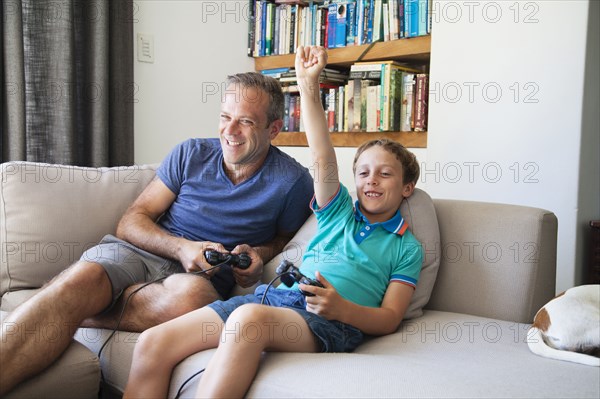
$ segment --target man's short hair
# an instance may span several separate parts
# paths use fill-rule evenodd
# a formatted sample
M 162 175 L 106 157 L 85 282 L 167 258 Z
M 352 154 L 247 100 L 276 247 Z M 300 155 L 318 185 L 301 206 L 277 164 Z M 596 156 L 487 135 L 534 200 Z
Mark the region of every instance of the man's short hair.
M 255 72 L 248 72 L 228 76 L 226 80 L 227 86 L 232 85 L 240 85 L 244 88 L 256 88 L 261 90 L 265 93 L 269 95 L 269 104 L 267 112 L 267 125 L 278 119 L 283 119 L 284 113 L 284 96 L 279 82 L 274 78 Z

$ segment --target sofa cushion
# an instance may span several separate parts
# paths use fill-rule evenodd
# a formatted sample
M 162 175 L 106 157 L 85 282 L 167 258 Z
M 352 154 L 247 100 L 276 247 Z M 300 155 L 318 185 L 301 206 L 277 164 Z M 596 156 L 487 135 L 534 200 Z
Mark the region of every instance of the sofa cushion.
M 252 398 L 280 398 L 284 397 L 305 398 L 489 398 L 529 398 L 533 397 L 574 398 L 598 398 L 600 394 L 600 375 L 597 368 L 539 357 L 531 353 L 525 341 L 529 325 L 455 313 L 426 310 L 421 318 L 405 321 L 396 333 L 367 340 L 352 353 L 294 353 L 268 352 L 263 358 L 255 379 L 246 396 Z M 207 358 L 205 351 L 188 358 L 176 368 L 169 393 L 173 396 L 186 378 L 206 366 Z M 201 376 L 193 379 L 182 390 L 182 397 L 192 397 Z
M 427 307 L 432 309 L 526 323 L 531 322 L 536 312 L 555 295 L 557 228 L 557 218 L 553 213 L 542 209 L 524 206 L 441 199 L 434 200 L 439 221 L 440 233 L 443 244 L 440 270 L 432 297 Z
M 420 189 L 416 188 L 412 196 L 402 202 L 400 210 L 402 215 L 408 224 L 411 231 L 420 242 L 423 248 L 423 264 L 416 289 L 404 318 L 409 319 L 422 315 L 422 308 L 428 303 L 435 282 L 440 263 L 441 251 L 439 228 L 433 201 L 427 193 Z M 299 266 L 305 251 L 309 242 L 315 234 L 317 225 L 316 217 L 312 215 L 286 246 L 282 253 L 278 255 L 265 266 L 265 271 L 262 282 L 270 282 L 276 275 L 275 270 L 281 261 L 285 259 Z M 351 193 L 355 199 L 356 193 Z
M 106 233 L 114 233 L 119 219 L 127 208 L 154 176 L 156 165 L 107 168 L 92 168 L 25 162 L 10 162 L 0 165 L 0 255 L 0 296 L 6 292 L 26 288 L 38 288 L 78 259 L 84 250 L 98 242 Z

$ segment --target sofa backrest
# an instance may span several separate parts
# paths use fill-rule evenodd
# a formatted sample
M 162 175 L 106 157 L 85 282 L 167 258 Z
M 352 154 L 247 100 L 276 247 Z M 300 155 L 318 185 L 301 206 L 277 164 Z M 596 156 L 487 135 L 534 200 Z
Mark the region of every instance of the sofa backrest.
M 0 165 L 0 297 L 7 291 L 40 287 L 79 258 L 83 251 L 96 243 L 106 234 L 115 232 L 117 224 L 124 211 L 154 177 L 156 165 L 107 168 L 92 168 L 25 162 L 8 162 Z
M 531 323 L 537 310 L 555 295 L 557 232 L 557 218 L 553 213 L 542 209 L 521 206 L 467 201 L 434 199 L 441 235 L 441 263 L 432 296 L 427 308 L 437 310 L 468 314 L 523 323 Z

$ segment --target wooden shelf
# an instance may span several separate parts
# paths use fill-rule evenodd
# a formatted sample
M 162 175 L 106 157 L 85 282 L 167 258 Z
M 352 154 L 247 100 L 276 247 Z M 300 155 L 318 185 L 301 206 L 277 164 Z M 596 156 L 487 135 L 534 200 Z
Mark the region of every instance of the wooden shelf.
M 331 136 L 334 147 L 357 147 L 366 141 L 381 138 L 386 138 L 394 140 L 409 148 L 426 148 L 427 144 L 427 132 L 332 132 Z M 303 147 L 307 146 L 306 134 L 302 132 L 281 132 L 272 142 L 273 145 L 280 146 L 296 146 Z
M 358 46 L 352 46 L 327 50 L 328 54 L 328 65 L 348 67 L 357 62 L 366 61 L 395 60 L 410 63 L 417 66 L 421 64 L 428 70 L 429 66 L 431 43 L 431 35 L 374 43 Z M 330 134 L 335 147 L 356 147 L 369 140 L 376 138 L 388 138 L 399 142 L 409 148 L 427 148 L 427 132 L 335 132 Z M 259 71 L 276 68 L 293 67 L 295 62 L 295 54 L 274 56 L 255 57 L 255 69 Z M 302 132 L 281 132 L 273 142 L 274 145 L 283 146 L 307 146 L 306 135 Z
M 348 67 L 356 62 L 367 61 L 387 60 L 391 59 L 415 63 L 428 63 L 429 59 L 431 44 L 431 35 L 383 42 L 379 42 L 358 46 L 352 46 L 327 50 L 328 54 L 328 65 L 335 65 Z M 255 69 L 259 71 L 269 69 L 294 66 L 295 54 L 286 54 L 286 55 L 255 57 Z

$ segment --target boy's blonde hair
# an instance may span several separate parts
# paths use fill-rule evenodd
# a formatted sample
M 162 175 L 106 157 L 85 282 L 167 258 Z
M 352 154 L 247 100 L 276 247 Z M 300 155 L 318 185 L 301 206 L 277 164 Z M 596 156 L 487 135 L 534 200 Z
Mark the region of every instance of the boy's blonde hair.
M 416 156 L 402 145 L 392 140 L 386 139 L 376 139 L 364 143 L 357 149 L 353 163 L 353 172 L 356 173 L 356 164 L 361 154 L 366 150 L 374 146 L 381 146 L 382 148 L 395 155 L 402 165 L 403 173 L 403 184 L 412 183 L 416 184 L 420 174 L 420 168 Z

